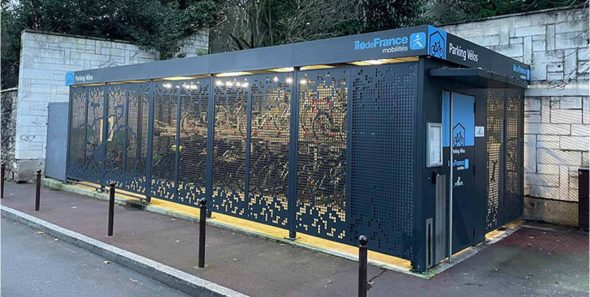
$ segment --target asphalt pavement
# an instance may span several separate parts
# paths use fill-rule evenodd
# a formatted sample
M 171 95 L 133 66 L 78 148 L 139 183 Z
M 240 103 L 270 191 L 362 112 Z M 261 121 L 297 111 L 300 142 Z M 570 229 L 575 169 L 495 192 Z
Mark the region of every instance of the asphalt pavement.
M 74 296 L 78 297 L 129 296 L 139 296 L 186 297 L 187 295 L 117 264 L 109 262 L 85 250 L 64 242 L 55 239 L 29 227 L 13 221 L 2 218 L 1 223 L 1 280 L 0 291 L 2 297 L 25 297 L 42 296 L 51 297 L 55 296 L 63 297 Z
M 9 207 L 62 227 L 150 259 L 250 296 L 271 297 L 353 297 L 357 289 L 358 263 L 338 257 L 209 225 L 207 229 L 206 269 L 196 269 L 197 260 L 198 223 L 117 205 L 115 209 L 115 236 L 106 237 L 107 202 L 72 193 L 41 188 L 41 211 L 35 213 L 33 206 L 34 185 L 7 183 L 5 198 L 0 201 L 1 206 Z M 588 234 L 573 229 L 550 226 L 535 226 L 521 228 L 506 238 L 484 249 L 460 263 L 428 280 L 369 265 L 368 275 L 371 285 L 367 296 L 418 297 L 509 297 L 513 296 L 540 297 L 589 297 Z M 77 288 L 83 292 L 93 292 L 98 290 L 93 282 L 114 284 L 104 280 L 104 271 L 114 264 L 104 266 L 99 258 L 91 268 L 102 270 L 87 275 L 77 272 L 71 273 L 66 279 L 84 278 L 88 283 Z M 52 267 L 42 261 L 48 256 L 40 256 L 41 265 L 28 265 L 42 270 L 40 275 L 60 273 L 74 263 L 61 265 L 68 257 L 56 258 Z M 14 259 L 7 257 L 7 263 L 2 263 L 2 269 L 7 264 L 19 274 L 24 264 L 9 264 L 19 258 L 18 253 L 26 254 L 26 242 L 13 247 L 12 254 L 17 254 Z M 77 289 L 73 288 L 61 292 L 60 281 L 53 279 L 54 296 L 66 296 Z M 133 286 L 135 282 L 122 275 L 110 279 L 123 281 L 118 286 Z M 96 295 L 75 294 L 77 296 L 134 296 L 130 293 L 119 295 L 104 291 Z M 14 284 L 15 280 L 5 279 L 6 273 L 2 271 L 3 286 Z M 155 290 L 141 296 L 164 295 Z M 1 235 L 4 243 L 10 237 L 6 233 Z M 23 295 L 10 294 L 5 296 L 38 296 L 34 294 Z M 26 273 L 17 279 L 31 279 Z M 2 260 L 10 250 L 4 251 L 3 245 Z M 31 286 L 26 281 L 21 286 Z M 39 287 L 48 286 L 42 283 Z

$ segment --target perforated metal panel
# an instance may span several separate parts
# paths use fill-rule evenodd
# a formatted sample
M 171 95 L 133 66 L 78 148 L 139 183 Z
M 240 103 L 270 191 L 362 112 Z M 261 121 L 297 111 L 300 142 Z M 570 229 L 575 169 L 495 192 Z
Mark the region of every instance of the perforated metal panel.
M 247 113 L 249 98 L 249 85 L 248 78 L 241 77 L 237 78 L 219 79 L 215 81 L 215 119 L 214 142 L 214 156 L 212 210 L 236 216 L 247 216 L 247 205 L 245 195 L 246 153 Z
M 253 220 L 285 228 L 287 227 L 287 198 L 288 188 L 290 108 L 291 96 L 291 84 L 287 83 L 288 74 L 278 74 L 276 75 L 263 75 L 251 77 L 250 99 L 250 123 L 248 165 L 249 176 L 248 181 L 248 217 Z
M 417 84 L 416 63 L 403 63 L 384 66 L 357 68 L 352 72 L 352 128 L 350 194 L 350 214 L 351 236 L 352 244 L 362 233 L 372 240 L 368 243 L 372 249 L 411 259 L 413 255 L 415 219 L 414 212 L 416 207 L 415 190 L 416 134 L 415 130 L 416 118 Z
M 490 231 L 496 229 L 499 223 L 499 211 L 503 193 L 502 188 L 502 176 L 503 169 L 501 157 L 502 153 L 502 141 L 504 126 L 504 90 L 500 89 L 493 89 L 488 91 L 487 98 L 487 123 L 486 130 L 488 157 L 487 156 L 488 176 L 488 193 L 487 202 L 486 231 Z
M 133 84 L 127 86 L 128 98 L 127 102 L 126 123 L 126 147 L 124 173 L 123 177 L 119 179 L 119 187 L 126 190 L 142 194 L 146 194 L 146 182 L 147 142 L 148 126 L 149 106 L 148 99 L 149 85 L 145 84 Z
M 121 180 L 124 172 L 126 144 L 127 116 L 126 117 L 128 96 L 126 86 L 122 85 L 113 85 L 108 90 L 108 119 L 106 139 L 106 161 L 109 166 L 105 166 L 105 172 L 107 179 L 117 181 Z
M 523 204 L 522 200 L 523 192 L 522 179 L 523 161 L 522 157 L 523 127 L 523 100 L 521 91 L 510 89 L 506 91 L 505 122 L 505 169 L 504 194 L 503 223 L 506 223 L 513 219 L 519 217 L 522 213 Z
M 103 140 L 105 120 L 104 117 L 104 99 L 105 86 L 97 86 L 95 87 L 88 87 L 88 102 L 87 109 L 86 134 L 85 157 L 84 168 L 81 176 L 84 180 L 94 182 L 100 184 L 102 182 L 105 156 L 105 149 Z
M 71 179 L 84 179 L 84 170 L 86 147 L 86 132 L 87 128 L 86 124 L 87 112 L 87 88 L 83 87 L 76 87 L 70 89 L 70 117 L 68 141 L 67 177 Z
M 176 142 L 177 138 L 177 105 L 180 88 L 169 82 L 159 82 L 155 83 L 153 96 L 154 104 L 153 148 L 151 185 L 152 193 L 152 197 L 170 200 L 175 200 L 176 196 L 176 175 L 177 151 L 183 148 L 179 148 Z
M 287 74 L 268 74 L 215 80 L 215 124 L 212 210 L 282 227 L 287 227 L 288 156 L 291 85 L 286 81 Z
M 329 70 L 305 71 L 299 73 L 299 130 L 298 145 L 296 230 L 305 233 L 337 240 L 344 241 L 347 235 L 346 226 L 346 162 L 348 91 L 349 69 L 331 69 Z
M 207 110 L 210 88 L 210 80 L 208 79 L 190 81 L 182 82 L 180 92 L 181 104 L 179 132 L 180 138 L 179 160 L 178 167 L 178 189 L 177 202 L 190 205 L 196 205 L 199 199 L 205 198 L 206 167 L 208 122 L 207 121 Z

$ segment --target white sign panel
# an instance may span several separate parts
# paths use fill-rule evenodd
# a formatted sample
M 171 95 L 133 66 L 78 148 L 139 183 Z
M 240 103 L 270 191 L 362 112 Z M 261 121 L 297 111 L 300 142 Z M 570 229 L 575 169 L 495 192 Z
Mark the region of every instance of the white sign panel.
M 427 167 L 433 167 L 442 166 L 443 161 L 442 138 L 442 123 L 428 123 L 427 126 Z
M 475 137 L 484 137 L 485 133 L 485 127 L 483 126 L 475 126 Z

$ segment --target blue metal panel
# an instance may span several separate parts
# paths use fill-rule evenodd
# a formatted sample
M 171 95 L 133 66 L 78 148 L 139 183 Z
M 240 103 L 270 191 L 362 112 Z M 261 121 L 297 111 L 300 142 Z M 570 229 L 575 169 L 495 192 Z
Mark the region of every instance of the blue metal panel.
M 351 123 L 351 156 L 350 199 L 350 216 L 348 220 L 351 232 L 347 238 L 350 244 L 355 243 L 359 235 L 366 235 L 369 239 L 369 247 L 374 250 L 412 260 L 415 256 L 413 249 L 414 245 L 415 213 L 416 204 L 415 191 L 416 150 L 414 146 L 417 134 L 414 130 L 416 124 L 417 72 L 415 63 L 405 63 L 353 69 L 351 86 L 352 92 Z

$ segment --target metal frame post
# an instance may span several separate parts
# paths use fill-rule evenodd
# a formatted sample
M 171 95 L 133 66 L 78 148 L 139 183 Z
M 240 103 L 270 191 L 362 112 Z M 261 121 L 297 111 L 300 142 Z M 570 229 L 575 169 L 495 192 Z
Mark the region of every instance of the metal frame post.
M 116 183 L 112 182 L 108 185 L 110 186 L 109 195 L 108 224 L 107 236 L 113 236 L 114 222 L 114 211 L 115 193 L 115 189 Z
M 298 79 L 299 67 L 296 67 L 292 73 L 293 82 L 291 87 L 291 115 L 290 120 L 289 151 L 289 155 L 288 196 L 287 194 L 288 202 L 288 219 L 287 219 L 289 231 L 289 239 L 294 240 L 296 237 L 296 219 L 297 197 L 297 175 L 298 153 L 298 143 L 299 121 L 299 96 Z
M 5 172 L 5 167 L 6 167 L 5 163 L 2 163 L 0 166 L 0 199 L 3 199 L 4 197 L 4 190 Z
M 175 162 L 174 166 L 175 170 L 174 175 L 174 201 L 179 202 L 178 192 L 180 159 L 180 144 L 181 114 L 182 106 L 181 89 L 176 87 L 176 123 L 175 148 L 176 146 L 175 153 Z
M 250 82 L 248 89 L 244 92 L 246 97 L 246 129 L 245 150 L 245 160 L 244 164 L 245 169 L 244 182 L 244 198 L 247 206 L 250 202 L 250 182 L 251 160 L 251 151 L 252 147 L 251 143 L 252 119 L 252 94 L 251 90 L 253 86 L 253 82 Z M 254 80 L 255 76 L 250 78 Z
M 203 198 L 199 200 L 200 213 L 199 224 L 199 234 L 198 257 L 198 268 L 204 268 L 205 264 L 205 250 L 206 228 L 207 206 L 207 198 Z
M 39 211 L 40 207 L 40 194 L 41 176 L 41 171 L 39 168 L 36 172 L 36 180 L 35 199 L 35 211 Z
M 367 277 L 368 259 L 367 261 L 368 251 L 367 246 L 368 240 L 363 234 L 359 238 L 359 261 L 358 284 L 358 297 L 367 297 L 367 284 L 368 286 Z
M 109 160 L 107 155 L 109 131 L 111 129 L 109 121 L 109 113 L 110 91 L 110 86 L 105 83 L 103 91 L 103 111 L 102 122 L 103 120 L 102 131 L 101 147 L 100 151 L 101 153 L 100 164 L 100 173 L 97 179 L 102 189 L 104 189 L 105 184 L 108 179 L 106 172 L 106 162 Z
M 213 183 L 214 151 L 214 146 L 215 124 L 215 89 L 214 76 L 211 74 L 210 79 L 208 102 L 207 121 L 208 119 L 207 142 L 206 169 L 206 179 L 205 183 L 206 193 L 206 198 L 209 203 L 213 203 Z M 212 212 L 208 212 L 209 218 Z
M 453 97 L 454 93 L 449 91 L 449 156 L 449 192 L 449 232 L 448 242 L 449 264 L 452 260 L 453 256 Z
M 154 129 L 153 131 L 154 121 L 154 103 L 155 83 L 152 81 L 150 81 L 148 91 L 148 114 L 147 139 L 146 150 L 147 148 L 146 157 L 146 161 L 145 174 L 146 176 L 145 195 L 147 203 L 150 203 L 151 199 L 152 171 L 153 149 L 153 137 Z

